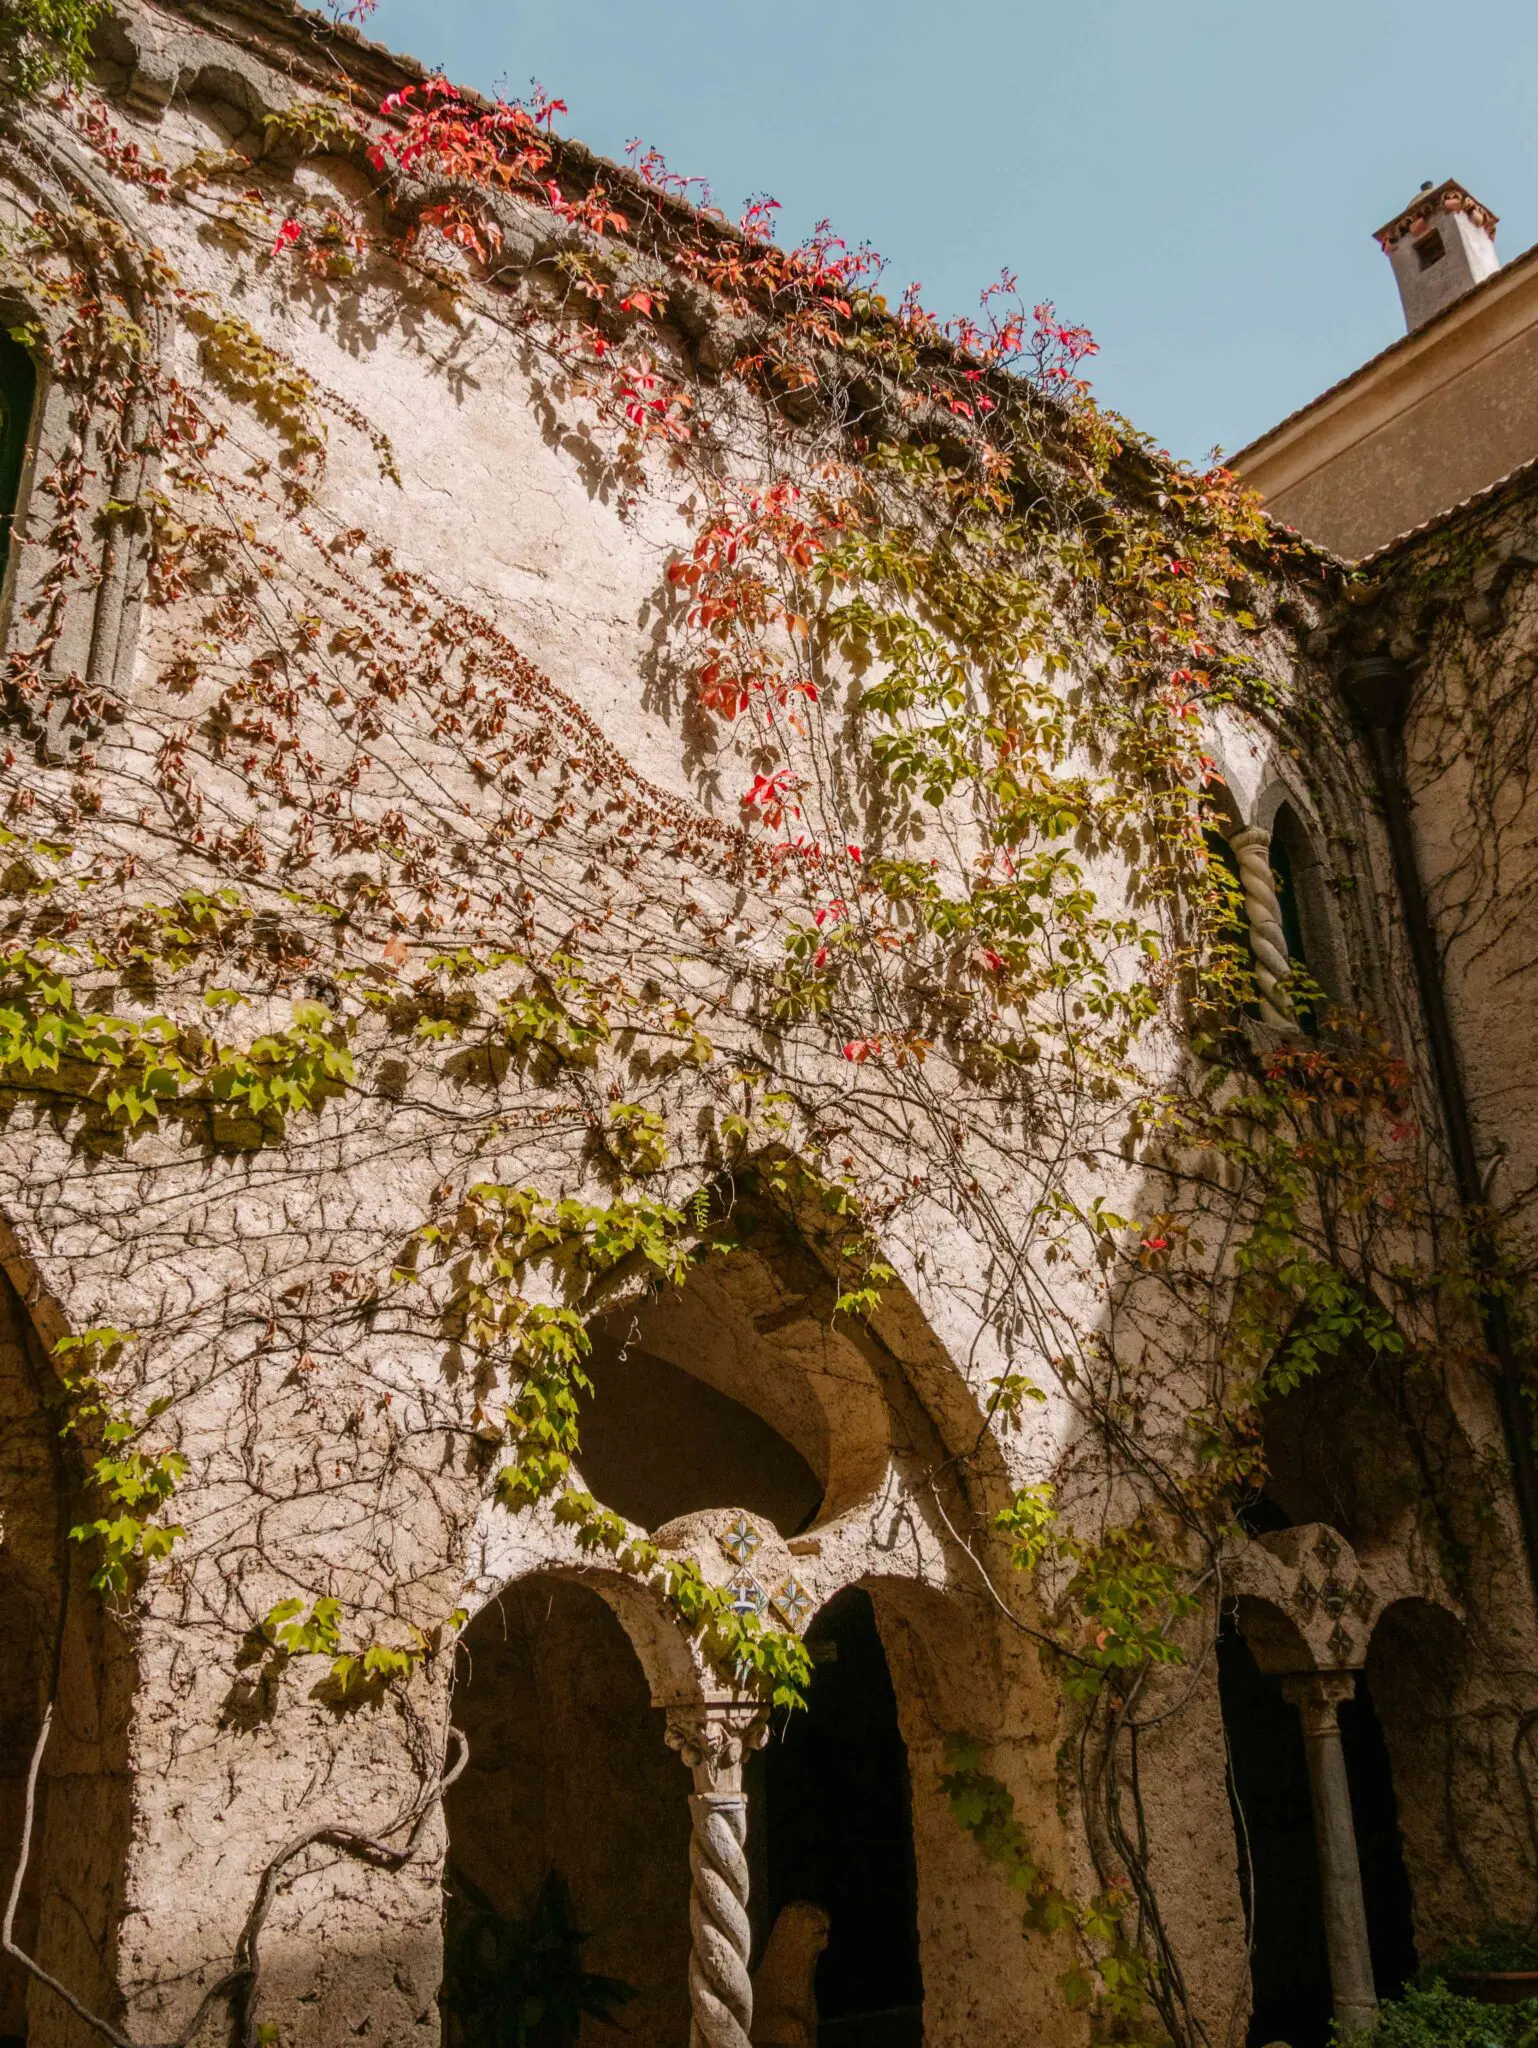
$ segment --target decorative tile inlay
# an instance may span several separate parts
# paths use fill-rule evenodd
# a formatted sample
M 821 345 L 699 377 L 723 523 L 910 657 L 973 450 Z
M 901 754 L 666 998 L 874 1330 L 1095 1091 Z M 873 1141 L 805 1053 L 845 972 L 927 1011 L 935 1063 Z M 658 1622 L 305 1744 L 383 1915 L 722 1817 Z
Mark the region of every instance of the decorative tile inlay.
M 791 1628 L 798 1631 L 811 1611 L 813 1599 L 806 1589 L 791 1573 L 776 1587 L 771 1597 L 771 1603 L 778 1614 Z
M 727 1586 L 733 1612 L 743 1618 L 752 1617 L 762 1620 L 768 1608 L 769 1598 L 762 1586 L 752 1574 L 744 1569 L 735 1574 Z
M 1343 1662 L 1351 1654 L 1353 1647 L 1353 1639 L 1338 1620 L 1327 1642 L 1326 1647 L 1337 1662 Z
M 1338 1618 L 1345 1611 L 1350 1599 L 1350 1592 L 1344 1583 L 1332 1573 L 1324 1582 L 1320 1589 L 1320 1602 L 1331 1616 Z
M 1376 1604 L 1375 1597 L 1360 1574 L 1351 1589 L 1349 1603 L 1354 1613 L 1364 1621 L 1370 1618 Z
M 1311 1617 L 1319 1601 L 1319 1591 L 1305 1571 L 1299 1577 L 1293 1595 L 1293 1605 L 1305 1621 Z
M 1315 1554 L 1324 1564 L 1327 1571 L 1332 1571 L 1341 1554 L 1341 1545 L 1328 1530 L 1323 1530 L 1317 1539 L 1314 1548 Z
M 763 1539 L 759 1531 L 742 1513 L 736 1519 L 718 1539 L 722 1549 L 732 1560 L 741 1565 L 747 1565 L 762 1545 Z

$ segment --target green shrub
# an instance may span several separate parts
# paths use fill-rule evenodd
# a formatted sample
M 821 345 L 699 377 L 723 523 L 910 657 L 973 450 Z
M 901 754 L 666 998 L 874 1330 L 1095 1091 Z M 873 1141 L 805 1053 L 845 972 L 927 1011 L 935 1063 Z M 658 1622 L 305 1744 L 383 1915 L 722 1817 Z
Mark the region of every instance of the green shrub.
M 1445 1983 L 1437 1982 L 1420 1987 L 1408 1987 L 1402 1999 L 1382 2005 L 1376 2027 L 1337 2036 L 1339 2048 L 1538 2048 L 1538 1999 L 1513 2006 L 1496 2006 L 1458 1995 Z
M 1493 1927 L 1477 1939 L 1449 1951 L 1423 1970 L 1419 1981 L 1424 1984 L 1453 1978 L 1463 1972 L 1514 1972 L 1538 1970 L 1538 1947 L 1529 1928 L 1506 1924 Z
M 590 1935 L 575 1927 L 568 1884 L 555 1870 L 547 1874 L 526 1917 L 515 1919 L 500 1914 L 487 1895 L 461 1872 L 449 1870 L 449 1908 L 442 2003 L 451 2020 L 450 2037 L 466 2048 L 574 2048 L 584 2016 L 614 2026 L 613 2011 L 637 1996 L 635 1988 L 622 1980 L 585 1971 L 580 1954 Z

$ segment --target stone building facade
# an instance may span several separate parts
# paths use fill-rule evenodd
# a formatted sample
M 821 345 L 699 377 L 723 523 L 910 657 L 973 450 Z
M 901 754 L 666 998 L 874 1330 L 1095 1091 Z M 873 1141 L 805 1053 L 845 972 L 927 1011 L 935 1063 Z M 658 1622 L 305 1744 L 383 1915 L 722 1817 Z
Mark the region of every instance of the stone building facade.
M 652 162 L 617 169 L 279 0 L 131 0 L 100 32 L 95 92 L 3 111 L 7 645 L 3 1400 L 0 2038 L 311 2043 L 560 2040 L 560 1997 L 614 2011 L 643 2048 L 1149 2039 L 1321 2041 L 1445 1946 L 1531 1911 L 1535 1509 L 1527 1385 L 1533 1172 L 1527 674 L 1537 553 L 1520 484 L 1387 552 L 1365 583 L 1104 432 L 1038 326 L 1033 379 L 884 305 L 835 244 L 795 255 L 692 209 Z M 1005 532 L 952 545 L 941 504 Z M 1021 421 L 1001 485 L 993 416 Z
M 1527 465 L 1538 452 L 1538 250 L 1527 249 L 1503 264 L 1496 254 L 1497 217 L 1454 179 L 1427 186 L 1375 236 L 1396 274 L 1407 331 L 1378 354 L 1239 451 L 1233 465 L 1261 494 L 1273 514 L 1346 559 L 1359 559 Z

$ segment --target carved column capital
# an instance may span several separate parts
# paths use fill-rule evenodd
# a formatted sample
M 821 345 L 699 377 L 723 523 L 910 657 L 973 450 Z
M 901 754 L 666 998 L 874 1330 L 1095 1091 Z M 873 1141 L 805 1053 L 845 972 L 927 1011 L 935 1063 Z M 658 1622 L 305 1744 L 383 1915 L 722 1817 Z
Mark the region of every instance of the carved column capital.
M 746 1856 L 747 1798 L 741 1781 L 744 1756 L 768 1740 L 768 1707 L 761 1701 L 726 1699 L 684 1703 L 667 1708 L 665 1739 L 692 1771 L 695 1789 L 691 1801 L 691 1947 L 689 1978 L 691 2013 L 690 2048 L 750 2048 L 752 1988 L 749 1970 L 752 1930 L 748 1916 L 749 1874 Z
M 1338 1728 L 1337 1707 L 1354 1696 L 1357 1673 L 1353 1670 L 1336 1670 L 1298 1674 L 1284 1679 L 1282 1687 L 1284 1697 L 1299 1710 L 1306 1739 L 1332 1735 Z
M 768 1707 L 763 1702 L 731 1700 L 693 1703 L 667 1708 L 665 1740 L 694 1774 L 696 1793 L 739 1792 L 744 1756 L 768 1741 Z

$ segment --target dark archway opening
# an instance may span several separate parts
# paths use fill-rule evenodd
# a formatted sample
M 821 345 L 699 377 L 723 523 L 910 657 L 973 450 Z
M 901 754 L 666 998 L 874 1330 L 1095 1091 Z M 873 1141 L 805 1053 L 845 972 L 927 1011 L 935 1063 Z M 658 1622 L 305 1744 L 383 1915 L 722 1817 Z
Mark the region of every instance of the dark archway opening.
M 598 1594 L 570 1581 L 531 1578 L 512 1587 L 468 1626 L 457 1653 L 452 1719 L 470 1743 L 469 1766 L 444 1800 L 449 1842 L 445 1888 L 444 2048 L 563 2048 L 606 2013 L 620 2022 L 632 2048 L 674 2048 L 688 2036 L 689 1775 L 665 1742 L 663 1710 L 652 1707 L 647 1682 L 624 1629 Z M 624 2000 L 595 1979 L 632 1988 Z
M 19 501 L 25 460 L 36 395 L 36 373 L 30 354 L 10 336 L 0 329 L 0 582 L 4 578 Z
M 595 1391 L 582 1412 L 579 1464 L 584 1482 L 605 1505 L 651 1531 L 681 1516 L 714 1507 L 741 1507 L 773 1524 L 783 1536 L 794 1535 L 814 1519 L 823 1497 L 823 1485 L 803 1456 L 758 1413 L 688 1372 L 637 1347 L 613 1344 L 599 1331 L 587 1369 Z
M 1413 1931 L 1412 1896 L 1402 1848 L 1389 1751 L 1366 1672 L 1359 1674 L 1355 1696 L 1340 1707 L 1339 1717 L 1350 1788 L 1376 1987 L 1380 1999 L 1397 1997 L 1419 1966 Z
M 1406 1391 L 1395 1360 L 1369 1357 L 1349 1346 L 1335 1357 L 1323 1359 L 1312 1373 L 1284 1395 L 1267 1402 L 1263 1411 L 1264 1507 L 1252 1501 L 1245 1510 L 1256 1530 L 1320 1522 L 1340 1532 L 1359 1554 L 1397 1541 L 1427 1495 L 1425 1477 L 1415 1453 L 1415 1420 L 1406 1410 Z
M 815 1662 L 807 1709 L 777 1728 L 771 1744 L 753 1760 L 749 1778 L 756 1951 L 759 1955 L 781 1908 L 800 1898 L 824 1907 L 830 1918 L 829 1940 L 816 1975 L 820 2048 L 917 2048 L 923 2036 L 916 1879 L 907 1755 L 898 1724 L 895 1696 L 870 1596 L 850 1587 L 828 1604 L 807 1632 Z
M 22 1838 L 27 1777 L 41 1726 L 43 1694 L 43 1643 L 30 1602 L 12 1574 L 0 1569 L 0 1742 L 0 1910 L 11 1892 Z M 36 1954 L 39 1922 L 41 1847 L 46 1827 L 47 1779 L 40 1784 L 27 1874 L 20 1897 L 15 1929 L 17 1943 L 29 1953 Z M 29 1975 L 10 1957 L 0 1955 L 0 2048 L 22 2048 L 27 2034 Z
M 1297 1713 L 1281 1695 L 1281 1681 L 1261 1673 L 1237 1625 L 1229 1618 L 1219 1634 L 1217 1653 L 1220 1700 L 1228 1750 L 1230 1795 L 1239 1850 L 1239 1873 L 1251 1943 L 1252 2015 L 1247 2039 L 1251 2048 L 1282 2039 L 1295 2048 L 1324 2048 L 1331 2018 L 1331 1995 L 1305 1750 Z
M 1282 1696 L 1282 1679 L 1261 1672 L 1236 1623 L 1227 1620 L 1218 1640 L 1219 1690 L 1229 1757 L 1229 1787 L 1238 1843 L 1241 1887 L 1251 1938 L 1252 2013 L 1248 2048 L 1284 2039 L 1293 2048 L 1325 2048 L 1330 2032 L 1332 2001 L 1306 1758 L 1298 1711 Z M 1376 1988 L 1381 1998 L 1396 1997 L 1416 1968 L 1410 1889 L 1402 1853 L 1388 1751 L 1365 1675 L 1358 1675 L 1356 1696 L 1341 1707 L 1339 1716 L 1350 1787 Z

